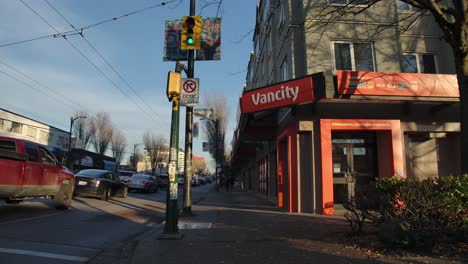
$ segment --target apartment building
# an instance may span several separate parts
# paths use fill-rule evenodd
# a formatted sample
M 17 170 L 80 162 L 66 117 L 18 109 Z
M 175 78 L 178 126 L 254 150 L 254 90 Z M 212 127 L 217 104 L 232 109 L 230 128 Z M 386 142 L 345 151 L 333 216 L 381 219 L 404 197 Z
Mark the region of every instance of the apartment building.
M 63 130 L 32 119 L 7 110 L 0 108 L 0 135 L 24 139 L 45 145 L 56 153 L 59 152 L 67 152 L 68 148 L 69 132 Z
M 397 0 L 383 0 L 369 7 L 366 0 L 259 0 L 257 8 L 257 17 L 253 40 L 254 48 L 250 58 L 244 91 L 240 98 L 238 121 L 232 144 L 231 165 L 240 180 L 241 188 L 258 191 L 289 212 L 299 212 L 333 214 L 342 208 L 341 204 L 354 195 L 355 191 L 379 177 L 393 176 L 423 178 L 459 174 L 460 160 L 459 154 L 460 130 L 459 115 L 460 103 L 453 56 L 450 47 L 442 38 L 442 34 L 431 15 Z

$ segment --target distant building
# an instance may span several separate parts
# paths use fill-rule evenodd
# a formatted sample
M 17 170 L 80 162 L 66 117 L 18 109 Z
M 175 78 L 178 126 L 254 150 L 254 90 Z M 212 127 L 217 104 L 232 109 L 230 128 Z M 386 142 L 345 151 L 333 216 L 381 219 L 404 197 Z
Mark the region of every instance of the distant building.
M 60 159 L 63 157 L 65 152 L 68 152 L 68 142 L 70 133 L 61 129 L 49 125 L 44 123 L 18 114 L 4 109 L 0 108 L 0 135 L 24 139 L 45 145 L 49 149 Z

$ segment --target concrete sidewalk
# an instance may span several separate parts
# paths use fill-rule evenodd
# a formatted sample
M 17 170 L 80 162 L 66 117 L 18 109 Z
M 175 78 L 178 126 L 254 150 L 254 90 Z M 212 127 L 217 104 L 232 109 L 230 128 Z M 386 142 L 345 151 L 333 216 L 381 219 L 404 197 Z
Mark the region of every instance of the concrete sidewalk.
M 369 259 L 361 252 L 336 242 L 336 235 L 345 233 L 348 229 L 346 220 L 340 217 L 290 215 L 274 207 L 271 203 L 254 193 L 244 192 L 218 192 L 214 191 L 206 194 L 193 208 L 194 217 L 179 218 L 179 225 L 180 231 L 185 237 L 180 240 L 158 240 L 163 229 L 163 225 L 156 227 L 150 232 L 139 238 L 135 243 L 130 259 L 130 263 L 135 264 L 162 263 L 309 263 L 370 263 Z

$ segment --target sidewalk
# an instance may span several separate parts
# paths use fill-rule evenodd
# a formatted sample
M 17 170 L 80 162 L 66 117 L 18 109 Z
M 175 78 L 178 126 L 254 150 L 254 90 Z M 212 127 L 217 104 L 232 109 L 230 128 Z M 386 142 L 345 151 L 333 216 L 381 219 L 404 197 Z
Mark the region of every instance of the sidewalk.
M 180 240 L 159 240 L 158 238 L 164 227 L 163 223 L 134 241 L 133 246 L 129 249 L 128 263 L 137 264 L 175 263 L 179 264 L 188 263 L 220 264 L 245 263 L 376 263 L 463 263 L 458 261 L 453 262 L 434 256 L 385 256 L 363 251 L 349 245 L 349 239 L 345 242 L 344 236 L 349 230 L 347 220 L 340 216 L 305 215 L 289 214 L 274 207 L 269 201 L 255 193 L 247 192 L 221 192 L 212 191 L 197 200 L 192 208 L 196 216 L 179 218 L 180 233 L 185 236 Z
M 234 192 L 230 193 L 213 191 L 209 193 L 193 207 L 194 217 L 179 218 L 179 225 L 180 231 L 185 237 L 180 240 L 157 240 L 164 226 L 160 225 L 137 241 L 131 257 L 131 264 L 164 263 L 290 263 L 369 263 L 369 259 L 356 250 L 343 248 L 344 246 L 334 242 L 334 236 L 340 232 L 346 232 L 348 227 L 345 219 L 339 217 L 307 216 L 290 215 L 274 207 L 266 200 L 253 193 L 245 192 Z

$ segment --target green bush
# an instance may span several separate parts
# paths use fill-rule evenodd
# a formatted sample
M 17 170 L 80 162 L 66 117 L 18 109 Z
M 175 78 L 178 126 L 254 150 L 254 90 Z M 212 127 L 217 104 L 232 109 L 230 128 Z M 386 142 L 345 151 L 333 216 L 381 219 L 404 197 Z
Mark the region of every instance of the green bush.
M 379 226 L 379 238 L 385 243 L 414 248 L 430 248 L 439 242 L 468 241 L 468 175 L 462 176 L 448 176 L 435 179 L 427 179 L 423 180 L 394 178 L 394 177 L 381 178 L 376 181 L 373 188 L 365 188 L 363 192 L 356 192 L 356 197 L 346 205 L 348 219 L 354 231 L 361 231 L 365 222 Z M 364 206 L 358 202 L 363 202 Z M 378 204 L 373 204 L 376 200 Z

